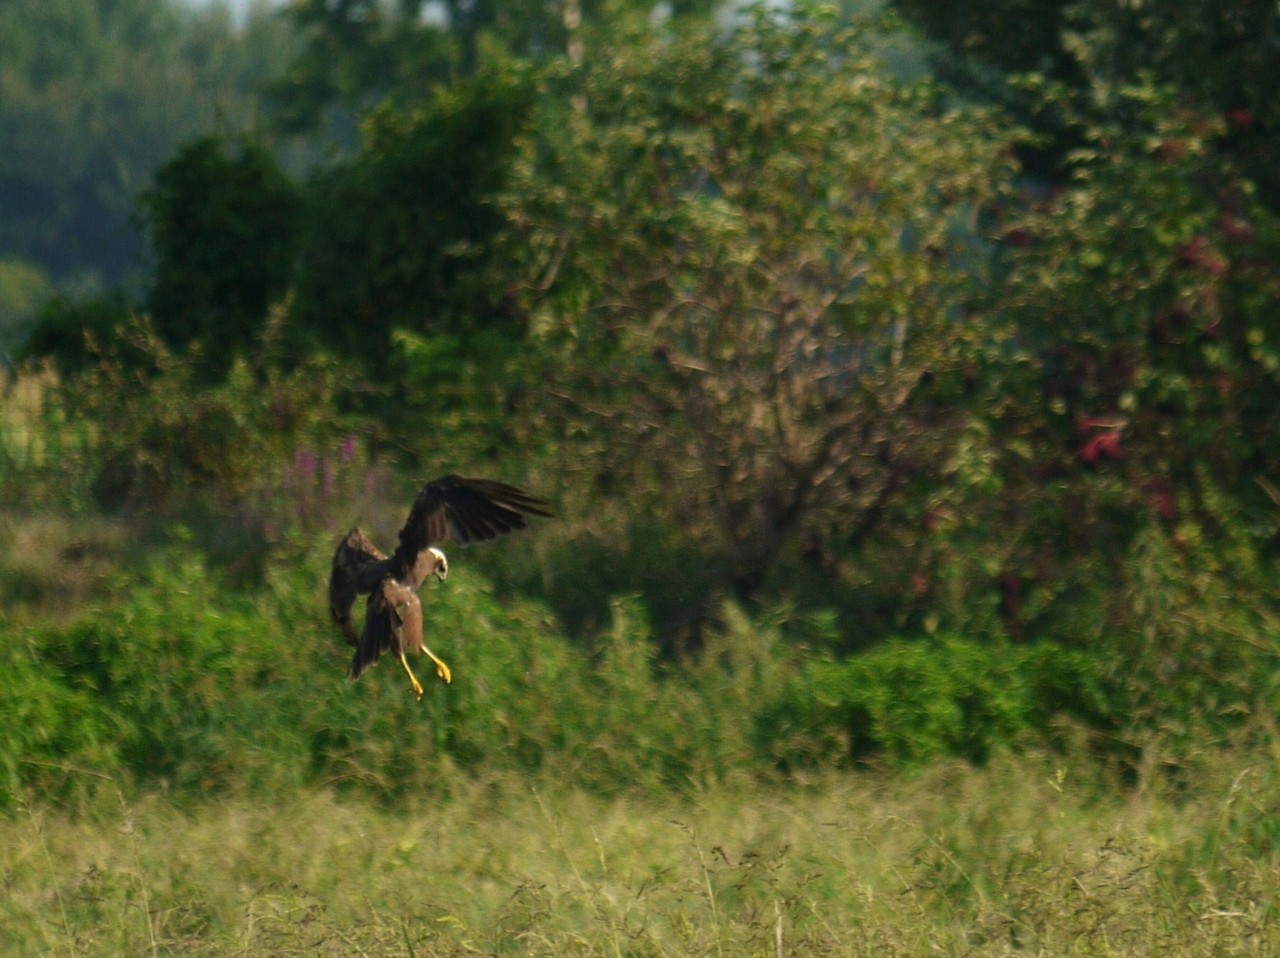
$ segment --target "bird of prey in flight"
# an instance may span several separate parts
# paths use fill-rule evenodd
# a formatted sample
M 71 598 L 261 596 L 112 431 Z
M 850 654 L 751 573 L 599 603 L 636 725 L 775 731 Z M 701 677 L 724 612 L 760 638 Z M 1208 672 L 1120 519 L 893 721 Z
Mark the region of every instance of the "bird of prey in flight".
M 450 669 L 424 644 L 422 608 L 416 591 L 430 574 L 444 582 L 448 572 L 448 560 L 439 547 L 450 539 L 462 545 L 490 539 L 526 527 L 526 515 L 551 517 L 547 504 L 506 483 L 450 475 L 428 482 L 417 495 L 404 526 L 399 530 L 397 547 L 389 559 L 356 527 L 341 540 L 334 556 L 329 588 L 330 609 L 333 619 L 356 650 L 349 673 L 353 681 L 387 650 L 395 654 L 411 681 L 415 695 L 421 700 L 423 689 L 407 661 L 406 651 L 423 651 L 434 663 L 438 677 L 447 683 L 451 681 Z M 357 634 L 352 612 L 356 597 L 368 594 L 363 632 Z

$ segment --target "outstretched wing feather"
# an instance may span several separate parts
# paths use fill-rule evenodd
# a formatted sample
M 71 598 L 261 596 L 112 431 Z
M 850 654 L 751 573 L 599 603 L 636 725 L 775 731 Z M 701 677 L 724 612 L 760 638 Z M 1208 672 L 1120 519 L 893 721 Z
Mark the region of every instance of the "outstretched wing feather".
M 340 541 L 334 556 L 329 584 L 329 599 L 331 616 L 351 645 L 357 645 L 359 641 L 352 614 L 352 608 L 358 595 L 369 592 L 375 584 L 368 579 L 376 572 L 373 565 L 386 560 L 386 556 L 376 548 L 360 529 L 354 528 Z
M 526 527 L 526 515 L 551 516 L 546 504 L 515 487 L 495 480 L 472 479 L 449 475 L 426 484 L 420 492 L 401 531 L 393 565 L 396 570 L 408 570 L 422 549 L 442 544 L 450 538 L 461 544 L 483 541 Z

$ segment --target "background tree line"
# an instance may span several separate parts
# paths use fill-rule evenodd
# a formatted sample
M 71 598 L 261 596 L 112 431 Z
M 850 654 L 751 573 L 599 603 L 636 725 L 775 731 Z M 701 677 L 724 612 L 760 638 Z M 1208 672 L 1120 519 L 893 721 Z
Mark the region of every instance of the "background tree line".
M 60 376 L 42 408 L 50 423 L 84 427 L 59 455 L 9 455 L 5 489 L 20 506 L 184 518 L 209 556 L 258 589 L 265 570 L 359 506 L 392 527 L 413 481 L 443 470 L 494 472 L 554 495 L 564 517 L 528 553 L 479 558 L 487 577 L 544 604 L 575 642 L 596 648 L 633 595 L 653 646 L 672 657 L 696 655 L 733 628 L 733 608 L 780 629 L 808 683 L 758 700 L 760 727 L 805 730 L 805 754 L 887 748 L 864 730 L 908 720 L 884 716 L 914 648 L 950 663 L 948 711 L 902 751 L 948 749 L 979 757 L 989 746 L 946 741 L 942 726 L 987 721 L 999 740 L 1064 713 L 1122 740 L 1135 724 L 1171 735 L 1227 729 L 1275 701 L 1280 490 L 1280 219 L 1274 178 L 1276 5 L 1034 3 L 718 9 L 702 4 L 469 5 L 314 1 L 233 35 L 246 118 L 170 139 L 134 209 L 153 260 L 130 291 L 45 305 L 23 347 L 28 360 L 54 359 Z M 995 661 L 1023 663 L 1025 701 L 979 679 Z M 61 283 L 52 241 L 4 254 Z M 116 36 L 128 5 L 103 5 L 99 39 Z M 35 62 L 6 77 L 49 99 Z M 138 4 L 139 23 L 177 23 L 161 4 Z M 340 464 L 355 460 L 372 479 L 342 488 Z M 53 207 L 32 208 L 42 230 L 54 228 Z M 255 59 L 255 37 L 280 39 Z M 101 260 L 105 287 L 123 272 Z

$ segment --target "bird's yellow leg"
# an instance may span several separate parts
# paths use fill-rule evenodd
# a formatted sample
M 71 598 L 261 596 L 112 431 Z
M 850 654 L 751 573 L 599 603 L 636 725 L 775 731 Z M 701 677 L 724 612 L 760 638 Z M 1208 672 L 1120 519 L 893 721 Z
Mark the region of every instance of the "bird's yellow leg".
M 424 645 L 423 648 L 424 653 L 432 660 L 436 667 L 437 676 L 447 684 L 451 684 L 451 672 L 447 665 Z
M 398 650 L 397 653 L 399 660 L 411 681 L 416 698 L 420 701 L 425 691 L 412 671 L 402 650 Z

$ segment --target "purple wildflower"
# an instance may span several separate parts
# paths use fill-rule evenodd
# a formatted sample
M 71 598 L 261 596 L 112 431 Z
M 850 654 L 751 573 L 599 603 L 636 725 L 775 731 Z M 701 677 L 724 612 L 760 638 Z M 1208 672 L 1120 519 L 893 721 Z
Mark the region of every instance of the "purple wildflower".
M 301 480 L 306 481 L 313 479 L 317 474 L 318 460 L 316 453 L 308 450 L 296 450 L 295 455 L 295 467 Z
M 331 457 L 325 456 L 322 461 L 323 465 L 322 474 L 322 499 L 329 499 L 332 495 L 334 491 L 335 479 L 335 468 Z

